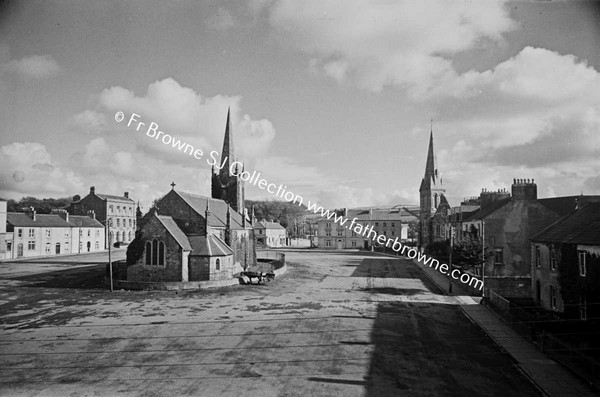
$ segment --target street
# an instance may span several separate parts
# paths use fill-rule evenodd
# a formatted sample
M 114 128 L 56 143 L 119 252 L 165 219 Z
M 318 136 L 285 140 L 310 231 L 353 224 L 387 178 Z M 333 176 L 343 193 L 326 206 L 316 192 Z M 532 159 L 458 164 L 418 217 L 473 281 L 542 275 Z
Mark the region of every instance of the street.
M 511 395 L 532 396 L 540 394 L 513 363 L 482 331 L 465 317 L 458 304 L 477 304 L 468 297 L 444 296 L 412 261 L 365 252 L 296 250 L 285 252 L 288 272 L 266 285 L 249 285 L 199 291 L 108 291 L 99 284 L 104 271 L 103 257 L 85 256 L 50 260 L 57 263 L 0 263 L 0 311 L 2 320 L 0 395 L 57 396 L 116 395 L 157 396 L 170 395 L 335 396 L 382 396 L 403 395 L 418 396 Z

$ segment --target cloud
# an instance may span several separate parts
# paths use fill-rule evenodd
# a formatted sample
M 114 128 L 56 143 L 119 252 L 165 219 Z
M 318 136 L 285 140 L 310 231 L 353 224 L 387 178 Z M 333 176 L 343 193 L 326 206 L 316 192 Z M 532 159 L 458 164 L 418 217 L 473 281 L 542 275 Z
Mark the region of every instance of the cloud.
M 142 149 L 175 161 L 184 161 L 185 157 L 171 147 L 151 139 L 144 135 L 151 122 L 157 123 L 160 130 L 203 150 L 206 156 L 212 149 L 221 152 L 226 122 L 227 111 L 231 107 L 231 121 L 236 147 L 236 155 L 247 161 L 266 153 L 276 134 L 273 124 L 266 119 L 254 120 L 247 114 L 242 115 L 240 107 L 241 97 L 235 96 L 218 95 L 213 97 L 204 97 L 188 87 L 183 87 L 171 77 L 149 85 L 145 95 L 137 96 L 134 92 L 122 87 L 114 87 L 103 90 L 99 97 L 99 107 L 110 114 L 106 115 L 112 119 L 115 111 L 124 111 L 128 117 L 133 113 L 140 115 L 145 125 L 136 133 L 135 126 L 125 127 L 128 118 L 121 124 L 111 121 L 110 129 L 122 139 L 125 136 L 135 140 L 136 144 Z
M 76 131 L 84 132 L 90 134 L 98 133 L 104 131 L 107 127 L 107 123 L 106 116 L 103 114 L 94 110 L 89 110 L 89 109 L 70 117 L 67 121 L 67 126 L 72 129 Z
M 19 60 L 11 60 L 3 65 L 2 69 L 7 72 L 18 76 L 25 79 L 43 79 L 57 74 L 60 70 L 59 64 L 49 55 L 32 55 L 34 56 L 25 57 Z
M 216 13 L 207 18 L 205 22 L 207 26 L 211 29 L 223 31 L 229 29 L 235 25 L 235 19 L 227 9 L 220 6 L 216 12 Z
M 0 169 L 0 191 L 9 196 L 30 194 L 35 196 L 44 195 L 57 195 L 68 196 L 82 187 L 82 180 L 76 173 L 65 168 L 53 160 L 45 145 L 35 142 L 16 142 L 0 147 L 0 161 L 3 165 Z
M 359 0 L 305 1 L 281 0 L 272 2 L 252 3 L 255 14 L 267 9 L 270 25 L 283 43 L 289 44 L 313 56 L 310 65 L 311 70 L 319 70 L 340 82 L 348 82 L 366 90 L 379 91 L 386 86 L 403 87 L 416 96 L 422 95 L 446 80 L 453 80 L 457 76 L 452 64 L 452 56 L 485 44 L 502 42 L 502 34 L 516 28 L 502 1 L 480 1 L 474 2 L 439 0 L 421 1 L 417 0 L 366 2 Z

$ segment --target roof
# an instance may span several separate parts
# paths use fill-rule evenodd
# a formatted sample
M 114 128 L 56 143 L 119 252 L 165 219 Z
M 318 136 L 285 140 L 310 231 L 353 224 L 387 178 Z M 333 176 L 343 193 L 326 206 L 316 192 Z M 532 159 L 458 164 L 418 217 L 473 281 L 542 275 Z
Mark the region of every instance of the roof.
M 24 213 L 19 213 L 7 212 L 7 222 L 13 226 L 18 227 L 57 227 L 70 228 L 73 226 L 60 216 L 56 214 L 36 214 L 36 220 L 34 221 L 28 214 Z
M 180 196 L 191 208 L 203 217 L 205 216 L 207 202 L 209 202 L 209 209 L 210 213 L 208 219 L 208 225 L 212 227 L 226 227 L 227 219 L 227 210 L 230 209 L 231 223 L 231 229 L 235 230 L 242 229 L 242 216 L 230 207 L 225 201 L 192 194 L 186 192 L 171 190 L 176 194 Z M 247 227 L 250 227 L 249 222 L 247 222 Z
M 104 226 L 97 220 L 89 216 L 85 216 L 69 215 L 69 219 L 68 223 L 76 227 L 93 227 L 104 228 Z
M 401 208 L 393 207 L 394 208 L 372 209 L 348 209 L 345 218 L 349 220 L 356 218 L 358 222 L 363 221 L 367 221 L 371 222 L 378 221 L 397 221 L 402 223 L 406 223 L 417 220 L 419 218 L 405 208 Z M 333 215 L 331 218 L 321 217 L 319 221 L 335 221 Z M 338 217 L 343 215 L 343 211 L 339 210 L 334 211 Z
M 281 229 L 285 230 L 285 228 L 280 224 L 276 222 L 260 221 L 255 221 L 253 225 L 254 229 Z
M 510 197 L 498 200 L 490 204 L 485 207 L 478 210 L 463 217 L 463 221 L 481 220 L 491 214 L 505 205 L 511 201 Z
M 596 245 L 600 247 L 600 202 L 592 202 L 585 205 L 581 208 L 562 218 L 557 221 L 531 238 L 532 241 L 543 242 L 571 243 L 576 244 Z
M 572 196 L 557 197 L 538 199 L 538 202 L 545 206 L 551 210 L 561 216 L 565 216 L 569 214 L 576 209 L 578 202 L 580 202 L 582 206 L 588 202 L 600 202 L 600 195 L 576 195 Z
M 233 250 L 224 242 L 217 236 L 213 235 L 209 235 L 207 236 L 190 236 L 189 239 L 191 245 L 193 249 L 191 255 L 204 256 L 227 256 L 233 254 Z
M 131 198 L 127 198 L 123 196 L 109 195 L 104 194 L 94 193 L 96 196 L 104 200 L 110 200 L 127 202 L 134 203 L 134 202 Z
M 163 216 L 154 214 L 160 222 L 164 225 L 165 229 L 169 232 L 182 248 L 183 250 L 188 251 L 192 250 L 192 246 L 191 246 L 187 236 L 184 233 L 170 216 Z

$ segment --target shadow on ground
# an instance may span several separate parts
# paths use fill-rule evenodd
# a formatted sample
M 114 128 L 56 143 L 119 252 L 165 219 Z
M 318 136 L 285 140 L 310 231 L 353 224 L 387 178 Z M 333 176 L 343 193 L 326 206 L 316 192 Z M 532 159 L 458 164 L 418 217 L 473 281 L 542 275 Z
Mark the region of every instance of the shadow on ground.
M 9 279 L 21 282 L 23 286 L 45 288 L 85 289 L 92 289 L 105 288 L 103 283 L 106 269 L 106 262 L 95 266 L 80 268 L 73 268 L 29 275 L 25 276 L 11 277 Z

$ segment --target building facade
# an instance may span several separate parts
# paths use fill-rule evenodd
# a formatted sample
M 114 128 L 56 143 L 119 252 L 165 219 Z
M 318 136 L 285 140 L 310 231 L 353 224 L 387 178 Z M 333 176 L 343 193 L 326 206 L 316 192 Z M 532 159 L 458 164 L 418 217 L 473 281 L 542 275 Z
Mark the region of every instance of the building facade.
M 5 258 L 13 258 L 47 256 L 66 254 L 73 254 L 102 251 L 104 247 L 104 226 L 91 216 L 71 216 L 65 211 L 53 214 L 37 214 L 34 208 L 29 208 L 25 213 L 7 213 L 7 233 Z
M 129 243 L 135 238 L 136 222 L 135 202 L 129 197 L 129 193 L 125 192 L 123 196 L 119 196 L 96 193 L 94 186 L 91 186 L 88 195 L 81 199 L 77 195 L 73 199 L 73 203 L 69 206 L 68 211 L 71 215 L 85 215 L 94 213 L 97 220 L 105 226 L 106 243 L 104 248 L 108 247 L 109 236 L 108 235 L 110 228 L 110 241 L 113 243 Z
M 287 236 L 286 230 L 283 226 L 276 222 L 269 222 L 264 220 L 262 221 L 255 221 L 253 224 L 254 232 L 257 246 L 274 248 L 286 246 Z
M 533 297 L 537 305 L 545 309 L 562 313 L 572 318 L 579 318 L 583 320 L 590 318 L 597 318 L 600 313 L 600 202 L 589 202 L 532 237 L 531 258 L 531 268 Z
M 333 218 L 321 218 L 318 222 L 318 227 L 317 231 L 319 248 L 330 249 L 371 249 L 372 246 L 377 246 L 373 239 L 358 233 L 354 230 L 348 227 L 351 221 L 355 219 L 355 224 L 361 224 L 363 228 L 372 227 L 374 232 L 378 234 L 393 238 L 397 237 L 399 241 L 406 242 L 410 240 L 409 236 L 410 226 L 418 221 L 418 217 L 415 213 L 416 208 L 410 209 L 405 206 L 398 206 L 390 208 L 370 209 L 348 209 L 336 210 L 336 216 L 341 216 L 349 220 L 342 226 L 335 222 Z

